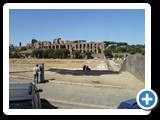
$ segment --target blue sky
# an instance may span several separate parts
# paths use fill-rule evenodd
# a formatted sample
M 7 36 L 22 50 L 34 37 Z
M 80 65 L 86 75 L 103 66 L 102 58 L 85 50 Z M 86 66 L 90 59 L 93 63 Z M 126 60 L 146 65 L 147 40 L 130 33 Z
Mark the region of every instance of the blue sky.
M 36 39 L 42 41 L 46 40 L 52 42 L 54 38 L 60 38 L 63 40 L 87 40 L 87 42 L 93 41 L 96 42 L 109 41 L 122 42 L 126 42 L 131 45 L 132 44 L 145 44 L 145 9 L 10 9 L 9 14 L 9 43 L 15 45 L 13 46 L 18 46 L 20 41 L 22 44 L 22 46 L 28 44 L 26 43 L 31 43 L 31 39 Z

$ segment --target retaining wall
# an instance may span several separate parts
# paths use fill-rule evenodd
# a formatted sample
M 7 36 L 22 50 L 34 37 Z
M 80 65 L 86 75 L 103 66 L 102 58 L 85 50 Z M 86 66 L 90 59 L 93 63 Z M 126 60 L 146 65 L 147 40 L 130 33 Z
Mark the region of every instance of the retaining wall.
M 138 79 L 145 81 L 145 55 L 128 55 L 128 57 L 126 58 L 121 66 L 121 70 L 119 71 L 128 71 L 135 75 Z

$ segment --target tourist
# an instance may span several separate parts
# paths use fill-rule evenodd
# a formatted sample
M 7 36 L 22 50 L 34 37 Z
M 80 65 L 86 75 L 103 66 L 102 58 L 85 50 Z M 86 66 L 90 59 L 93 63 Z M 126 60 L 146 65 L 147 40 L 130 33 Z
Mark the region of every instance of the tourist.
M 86 65 L 86 70 L 90 71 L 91 69 L 87 66 Z
M 36 64 L 36 65 L 33 69 L 34 81 L 35 85 L 36 84 L 38 83 L 38 79 L 39 71 L 38 64 Z
M 86 70 L 86 65 L 84 65 L 83 68 L 83 70 Z

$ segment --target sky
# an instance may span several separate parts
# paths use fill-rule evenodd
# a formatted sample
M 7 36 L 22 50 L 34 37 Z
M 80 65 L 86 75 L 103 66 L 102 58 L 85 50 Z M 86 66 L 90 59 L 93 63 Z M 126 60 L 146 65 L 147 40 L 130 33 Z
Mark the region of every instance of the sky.
M 48 41 L 53 42 L 53 39 L 60 38 L 65 41 L 66 40 L 85 40 L 88 42 L 94 41 L 93 42 L 111 41 L 120 42 L 126 42 L 130 45 L 137 44 L 145 44 L 145 9 L 10 9 L 9 14 L 9 43 L 15 46 L 19 46 L 20 41 L 23 46 L 31 42 L 32 39 L 35 39 L 39 41 Z

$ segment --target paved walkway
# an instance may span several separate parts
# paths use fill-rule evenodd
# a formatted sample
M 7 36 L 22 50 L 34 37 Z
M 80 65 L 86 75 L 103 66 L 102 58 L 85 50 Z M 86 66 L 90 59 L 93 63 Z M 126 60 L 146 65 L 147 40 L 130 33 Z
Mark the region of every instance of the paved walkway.
M 43 83 L 37 84 L 37 87 L 44 90 L 40 94 L 41 98 L 43 98 L 47 100 L 54 105 L 54 104 L 58 103 L 63 104 L 67 104 L 71 106 L 76 105 L 80 106 L 84 106 L 84 108 L 107 108 L 105 109 L 117 108 L 120 102 L 130 99 L 135 98 L 139 90 L 121 89 L 117 88 L 105 87 L 107 88 L 97 87 L 93 87 L 76 85 L 62 84 L 58 84 L 47 82 L 48 83 Z M 12 82 L 17 82 L 13 80 L 12 80 Z M 24 80 L 23 82 L 27 81 L 28 80 Z
M 120 70 L 120 64 L 117 63 L 112 60 L 107 60 L 108 68 L 109 70 L 118 71 Z
M 107 65 L 106 61 L 102 60 L 104 61 L 100 60 L 98 61 L 100 62 L 95 69 L 98 70 L 109 70 Z
M 138 81 L 137 86 L 133 86 L 133 84 L 130 85 L 130 88 L 129 86 L 125 87 L 125 83 L 121 84 L 113 85 L 115 84 L 107 84 L 107 82 L 105 82 L 102 84 L 95 83 L 89 84 L 87 82 L 81 83 L 72 82 L 58 81 L 46 81 L 46 83 L 43 83 L 37 84 L 37 87 L 43 89 L 43 91 L 44 92 L 40 93 L 41 98 L 43 98 L 47 100 L 54 106 L 57 104 L 62 106 L 62 108 L 66 108 L 64 107 L 70 108 L 74 108 L 71 106 L 76 106 L 74 107 L 75 109 L 77 105 L 79 109 L 80 108 L 117 108 L 120 102 L 124 101 L 129 99 L 136 98 L 137 93 L 141 90 L 143 85 L 142 82 Z M 31 78 L 30 80 L 26 78 L 24 79 L 16 77 L 10 77 L 10 82 L 32 82 Z M 63 106 L 66 105 L 68 106 Z M 84 107 L 79 107 L 82 106 Z M 138 85 L 139 83 L 139 87 Z
M 138 90 L 121 89 L 113 88 L 107 88 L 91 87 L 75 85 L 57 84 L 51 83 L 47 83 L 45 84 L 39 84 L 37 85 L 38 87 L 43 89 L 45 91 L 40 94 L 40 95 L 50 101 L 58 102 L 77 105 L 88 106 L 93 106 L 96 108 L 117 108 L 120 102 L 130 99 L 135 98 L 138 92 Z

